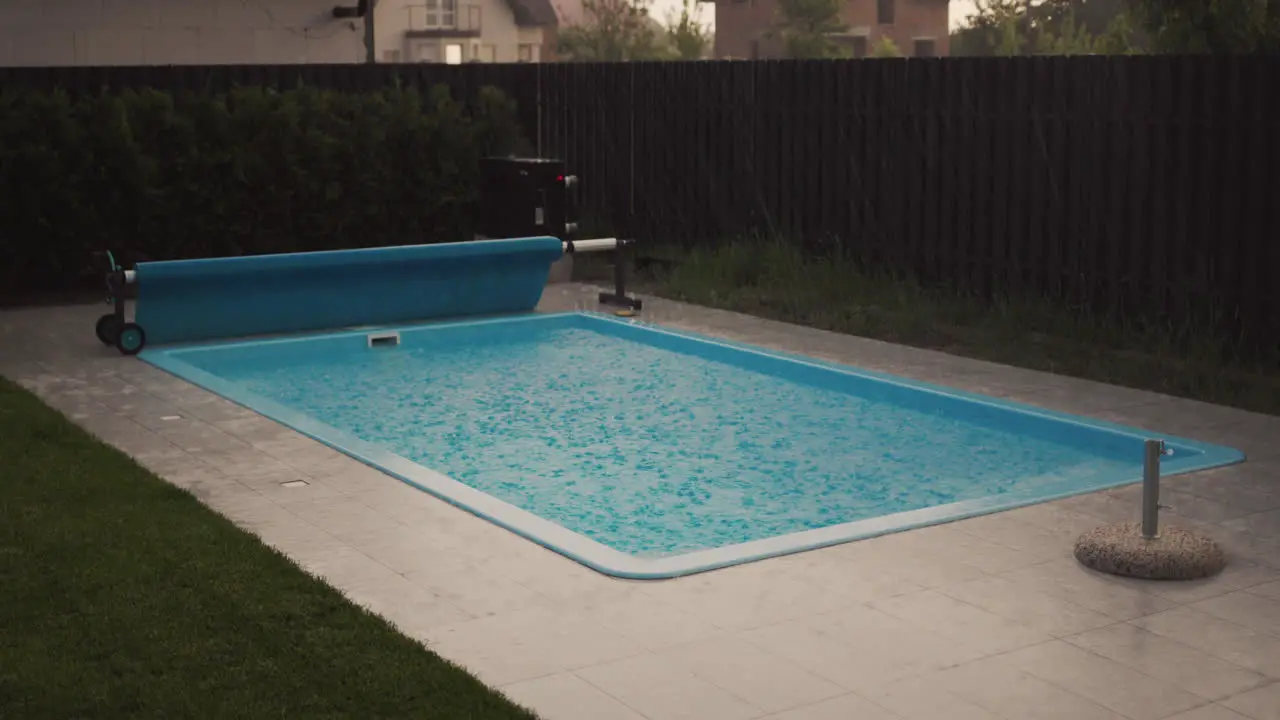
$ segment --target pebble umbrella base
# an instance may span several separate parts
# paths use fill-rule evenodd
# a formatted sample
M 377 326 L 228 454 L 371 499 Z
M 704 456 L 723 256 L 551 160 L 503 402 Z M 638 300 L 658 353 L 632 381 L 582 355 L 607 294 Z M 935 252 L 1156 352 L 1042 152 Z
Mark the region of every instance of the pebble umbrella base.
M 1193 534 L 1177 527 L 1165 526 L 1155 538 L 1148 540 L 1142 536 L 1140 523 L 1130 522 L 1096 528 L 1081 535 L 1076 542 L 1074 552 L 1076 559 L 1087 568 L 1118 576 L 1158 580 L 1189 580 L 1209 577 L 1218 573 L 1225 567 L 1226 561 L 1223 552 L 1213 540 Z

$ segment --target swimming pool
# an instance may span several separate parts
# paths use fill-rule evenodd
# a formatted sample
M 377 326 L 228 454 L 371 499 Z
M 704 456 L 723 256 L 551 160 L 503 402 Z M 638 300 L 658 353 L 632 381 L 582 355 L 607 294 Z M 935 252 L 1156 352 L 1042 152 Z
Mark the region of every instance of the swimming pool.
M 593 313 L 540 314 L 161 348 L 144 352 L 143 359 L 293 428 L 601 572 L 629 578 L 671 577 L 1140 481 L 1143 440 L 1152 433 Z M 1172 450 L 1162 469 L 1172 475 L 1237 462 L 1244 456 L 1230 448 L 1160 435 Z

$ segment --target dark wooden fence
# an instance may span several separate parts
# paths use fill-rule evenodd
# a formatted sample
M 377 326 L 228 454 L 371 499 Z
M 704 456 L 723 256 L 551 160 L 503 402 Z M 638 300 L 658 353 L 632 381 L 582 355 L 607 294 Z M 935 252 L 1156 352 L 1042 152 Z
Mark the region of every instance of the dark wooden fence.
M 1211 319 L 1224 335 L 1241 335 L 1275 350 L 1280 336 L 1280 247 L 1280 57 L 1080 57 L 578 65 L 170 67 L 0 70 L 0 85 L 61 86 L 74 93 L 129 86 L 223 90 L 235 84 L 312 84 L 356 91 L 398 80 L 413 85 L 445 83 L 464 96 L 484 84 L 499 86 L 517 98 L 527 130 L 542 154 L 563 157 L 583 179 L 583 205 L 597 220 L 649 242 L 714 243 L 753 233 L 776 233 L 813 248 L 837 249 L 872 263 L 982 294 L 1037 294 L 1100 311 L 1182 321 Z

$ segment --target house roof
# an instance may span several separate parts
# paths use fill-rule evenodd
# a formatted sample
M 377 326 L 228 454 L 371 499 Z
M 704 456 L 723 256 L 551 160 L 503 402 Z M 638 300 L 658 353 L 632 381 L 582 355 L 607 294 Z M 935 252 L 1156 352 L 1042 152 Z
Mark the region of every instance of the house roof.
M 524 27 L 557 25 L 557 14 L 550 0 L 506 0 L 513 13 L 516 25 Z

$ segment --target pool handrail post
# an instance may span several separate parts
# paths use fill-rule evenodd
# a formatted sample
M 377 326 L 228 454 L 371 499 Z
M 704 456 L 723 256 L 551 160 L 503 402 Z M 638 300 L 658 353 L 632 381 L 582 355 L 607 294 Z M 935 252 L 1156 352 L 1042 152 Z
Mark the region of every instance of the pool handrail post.
M 1143 484 L 1142 497 L 1142 534 L 1144 538 L 1150 540 L 1158 536 L 1159 491 L 1161 457 L 1165 452 L 1165 445 L 1163 440 L 1153 439 L 1146 439 L 1144 444 Z

